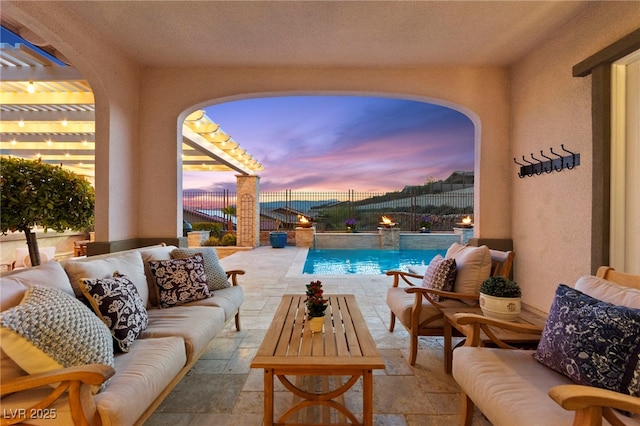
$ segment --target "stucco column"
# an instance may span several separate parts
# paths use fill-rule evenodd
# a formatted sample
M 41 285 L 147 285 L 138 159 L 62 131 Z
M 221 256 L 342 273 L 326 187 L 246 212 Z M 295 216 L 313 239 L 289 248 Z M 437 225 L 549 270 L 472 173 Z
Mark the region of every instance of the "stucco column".
M 258 247 L 260 244 L 260 218 L 259 195 L 259 176 L 253 175 L 236 175 L 237 195 L 236 209 L 237 227 L 237 240 L 236 245 L 240 247 Z

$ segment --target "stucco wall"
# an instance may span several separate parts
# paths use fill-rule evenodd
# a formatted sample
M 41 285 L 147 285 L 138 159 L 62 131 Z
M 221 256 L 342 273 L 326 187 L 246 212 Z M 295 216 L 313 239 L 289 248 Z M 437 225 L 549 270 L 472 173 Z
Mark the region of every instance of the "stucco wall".
M 573 284 L 579 276 L 590 273 L 591 227 L 592 134 L 591 129 L 591 77 L 577 78 L 572 77 L 573 66 L 637 28 L 640 21 L 640 3 L 636 2 L 593 4 L 566 26 L 557 35 L 540 46 L 513 67 L 511 74 L 511 156 L 521 160 L 523 155 L 530 160 L 531 153 L 540 158 L 540 149 L 550 156 L 549 148 L 561 153 L 561 144 L 573 152 L 580 153 L 581 165 L 572 170 L 521 178 L 517 176 L 518 167 L 511 161 L 509 177 L 513 191 L 511 204 L 514 247 L 516 253 L 515 278 L 523 288 L 523 302 L 543 311 L 548 311 L 556 288 L 559 283 Z
M 95 116 L 96 196 L 95 232 L 97 241 L 111 241 L 127 239 L 136 237 L 140 213 L 136 202 L 140 188 L 137 184 L 137 175 L 140 152 L 137 145 L 138 131 L 138 95 L 139 79 L 138 68 L 133 61 L 96 36 L 88 26 L 76 18 L 59 2 L 48 2 L 44 4 L 37 2 L 3 2 L 3 11 L 55 46 L 57 50 L 64 54 L 88 81 L 94 93 L 96 112 Z
M 453 68 L 439 67 L 412 69 L 262 68 L 151 68 L 145 69 L 141 78 L 140 143 L 145 155 L 142 161 L 140 186 L 149 189 L 140 194 L 139 206 L 158 213 L 141 224 L 139 232 L 144 236 L 161 236 L 176 226 L 180 212 L 171 211 L 177 199 L 171 189 L 180 187 L 176 149 L 179 125 L 187 113 L 199 107 L 241 98 L 303 94 L 363 94 L 431 101 L 454 108 L 468 115 L 475 125 L 476 135 L 476 193 L 483 193 L 482 197 L 476 197 L 475 232 L 487 238 L 510 238 L 510 227 L 508 173 L 511 169 L 509 164 L 508 129 L 508 91 L 507 70 L 500 68 Z

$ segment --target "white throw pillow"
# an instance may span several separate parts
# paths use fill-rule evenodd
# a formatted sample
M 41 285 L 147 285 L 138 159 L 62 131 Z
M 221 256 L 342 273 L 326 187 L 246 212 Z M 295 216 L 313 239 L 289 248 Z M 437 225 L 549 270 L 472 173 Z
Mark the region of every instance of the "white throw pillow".
M 473 246 L 466 246 L 455 242 L 448 250 L 445 257 L 448 258 L 454 258 L 456 262 L 457 273 L 453 291 L 457 293 L 466 294 L 478 294 L 479 287 L 484 280 L 490 276 L 492 263 L 490 249 L 485 245 L 477 247 Z

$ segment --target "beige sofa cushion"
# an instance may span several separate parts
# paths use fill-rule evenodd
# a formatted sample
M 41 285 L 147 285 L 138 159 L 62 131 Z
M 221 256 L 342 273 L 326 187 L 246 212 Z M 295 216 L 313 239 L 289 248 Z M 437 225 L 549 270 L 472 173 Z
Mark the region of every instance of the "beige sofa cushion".
M 445 258 L 454 258 L 456 261 L 457 273 L 453 291 L 457 293 L 466 294 L 478 294 L 478 290 L 482 282 L 490 276 L 492 263 L 490 249 L 485 245 L 477 247 L 471 246 L 467 246 L 457 243 L 453 243 L 447 251 Z
M 62 266 L 58 261 L 50 261 L 39 266 L 25 269 L 16 270 L 0 278 L 2 289 L 0 293 L 0 312 L 19 304 L 27 288 L 36 285 L 59 289 L 70 295 L 74 296 L 74 291 L 69 283 L 69 279 Z
M 232 287 L 226 288 L 214 291 L 211 292 L 212 297 L 188 303 L 184 306 L 207 306 L 220 307 L 224 309 L 225 317 L 225 321 L 227 321 L 235 315 L 243 301 L 243 289 L 239 286 L 234 286 Z
M 95 396 L 96 405 L 102 421 L 102 426 L 123 425 L 132 425 L 164 390 L 186 364 L 186 357 L 183 340 L 177 337 L 168 337 L 152 339 L 138 339 L 132 345 L 129 353 L 119 355 L 115 357 L 115 365 L 116 373 L 110 380 L 109 384 L 104 391 Z
M 141 339 L 176 336 L 183 338 L 188 362 L 192 361 L 194 357 L 199 355 L 215 336 L 225 325 L 225 314 L 222 308 L 202 306 L 189 306 L 183 305 L 164 309 L 156 308 L 148 308 L 148 316 L 149 320 L 147 328 L 139 335 Z
M 112 255 L 108 257 L 96 258 L 86 258 L 67 261 L 64 266 L 67 275 L 77 297 L 82 298 L 82 293 L 80 289 L 80 280 L 84 278 L 95 278 L 100 279 L 111 278 L 116 271 L 123 275 L 127 276 L 135 286 L 145 306 L 149 305 L 149 292 L 142 259 L 141 254 L 136 251 L 131 251 Z
M 556 426 L 567 426 L 573 423 L 573 413 L 565 410 L 550 399 L 547 393 L 552 386 L 563 384 L 574 384 L 570 379 L 543 366 L 532 358 L 533 351 L 510 350 L 489 348 L 460 347 L 453 350 L 453 376 L 460 386 L 494 426 L 533 425 Z
M 633 288 L 620 285 L 595 276 L 587 275 L 579 278 L 575 285 L 576 289 L 594 298 L 616 305 L 620 305 L 633 308 L 640 309 L 640 289 Z

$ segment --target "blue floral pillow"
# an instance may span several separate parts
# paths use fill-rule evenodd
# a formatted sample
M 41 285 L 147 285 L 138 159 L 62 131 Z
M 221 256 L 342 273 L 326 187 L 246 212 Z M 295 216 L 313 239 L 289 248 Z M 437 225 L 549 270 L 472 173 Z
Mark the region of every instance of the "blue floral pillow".
M 202 255 L 198 254 L 190 258 L 155 261 L 148 262 L 152 274 L 157 285 L 159 306 L 165 308 L 184 304 L 189 302 L 203 299 L 211 297 L 207 284 Z
M 558 286 L 548 319 L 542 334 L 541 341 L 533 357 L 540 363 L 568 377 L 578 384 L 587 385 L 611 390 L 635 396 L 640 396 L 640 370 L 639 366 L 640 344 L 640 310 L 603 302 L 562 284 Z

